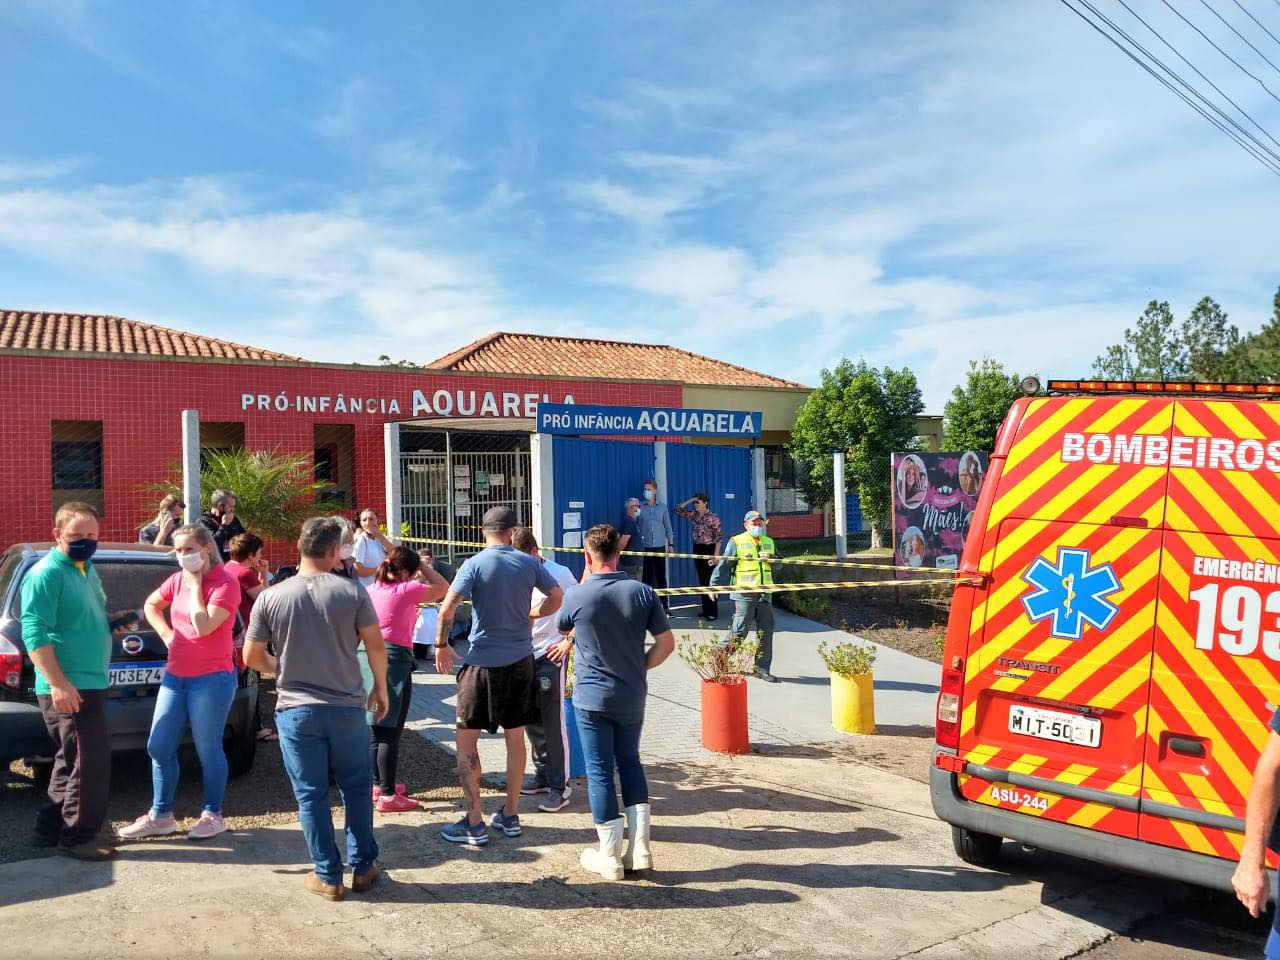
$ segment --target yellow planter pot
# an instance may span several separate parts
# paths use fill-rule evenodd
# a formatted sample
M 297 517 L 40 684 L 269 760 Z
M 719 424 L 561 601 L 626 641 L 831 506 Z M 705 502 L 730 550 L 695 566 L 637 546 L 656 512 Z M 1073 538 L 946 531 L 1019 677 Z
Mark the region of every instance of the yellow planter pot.
M 857 734 L 875 734 L 873 679 L 869 673 L 850 677 L 831 673 L 832 724 L 834 728 L 843 732 Z

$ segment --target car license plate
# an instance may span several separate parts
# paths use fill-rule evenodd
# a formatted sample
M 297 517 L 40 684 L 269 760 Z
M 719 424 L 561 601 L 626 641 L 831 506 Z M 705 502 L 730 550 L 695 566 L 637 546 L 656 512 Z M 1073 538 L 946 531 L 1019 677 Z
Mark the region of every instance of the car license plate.
M 158 685 L 162 681 L 165 674 L 165 666 L 163 662 L 145 662 L 147 663 L 113 664 L 109 666 L 109 686 L 116 687 L 150 685 Z
M 1009 730 L 1014 733 L 1043 739 L 1095 748 L 1100 745 L 1102 723 L 1100 719 L 1014 704 L 1009 710 Z

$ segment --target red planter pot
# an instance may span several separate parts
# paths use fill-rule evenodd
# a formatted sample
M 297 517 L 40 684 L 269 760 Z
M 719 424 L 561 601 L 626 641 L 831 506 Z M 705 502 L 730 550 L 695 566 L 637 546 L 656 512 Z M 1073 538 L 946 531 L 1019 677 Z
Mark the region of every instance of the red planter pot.
M 744 754 L 749 752 L 747 709 L 747 684 L 745 678 L 738 678 L 735 682 L 725 683 L 703 681 L 701 687 L 702 744 L 708 749 L 717 752 L 733 754 Z

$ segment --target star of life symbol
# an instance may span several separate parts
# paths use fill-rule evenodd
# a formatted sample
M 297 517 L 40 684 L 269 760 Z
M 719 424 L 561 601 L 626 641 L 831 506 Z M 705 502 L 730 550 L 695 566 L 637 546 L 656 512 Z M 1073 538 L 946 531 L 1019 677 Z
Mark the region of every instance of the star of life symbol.
M 1061 639 L 1077 640 L 1082 637 L 1085 622 L 1100 632 L 1107 628 L 1119 611 L 1119 607 L 1107 598 L 1121 589 L 1121 585 L 1111 565 L 1106 563 L 1090 568 L 1090 551 L 1076 548 L 1059 548 L 1056 565 L 1042 557 L 1037 559 L 1023 576 L 1024 581 L 1038 589 L 1023 596 L 1022 601 L 1028 617 L 1033 623 L 1052 617 L 1051 636 Z

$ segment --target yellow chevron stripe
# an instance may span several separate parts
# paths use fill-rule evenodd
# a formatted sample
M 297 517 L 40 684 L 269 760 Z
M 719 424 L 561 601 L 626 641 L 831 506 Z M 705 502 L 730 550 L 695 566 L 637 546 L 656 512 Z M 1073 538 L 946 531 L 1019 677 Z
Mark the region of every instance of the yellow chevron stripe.
M 1208 714 L 1200 707 L 1180 679 L 1157 654 L 1152 676 L 1154 685 L 1158 686 L 1183 718 L 1194 727 L 1191 731 L 1180 731 L 1209 737 L 1213 744 L 1213 754 L 1219 766 L 1227 777 L 1235 783 L 1248 783 L 1251 776 L 1251 770 L 1244 764 Z
M 1268 439 L 1267 435 L 1239 410 L 1237 403 L 1209 402 L 1204 405 L 1207 411 L 1227 425 L 1235 437 L 1243 439 L 1247 438 L 1263 440 Z M 1184 409 L 1179 404 L 1179 410 Z
M 1179 469 L 1173 472 L 1202 506 L 1216 517 L 1225 518 L 1234 522 L 1222 524 L 1224 531 L 1238 531 L 1247 529 L 1243 521 L 1228 505 L 1202 474 L 1194 470 Z M 1259 541 L 1257 541 L 1263 559 L 1275 563 L 1277 555 Z M 1264 491 L 1259 490 L 1258 496 L 1262 497 L 1264 502 L 1271 497 Z
M 1096 672 L 1100 666 L 1110 663 L 1114 657 L 1151 630 L 1154 623 L 1155 600 L 1153 599 L 1108 636 L 1085 656 L 1076 661 L 1044 687 L 1039 695 L 1047 699 L 1068 700 L 1074 690 Z M 1152 578 L 1158 565 L 1153 563 L 1151 572 L 1144 577 L 1144 581 Z
M 1200 828 L 1192 824 L 1176 820 L 1167 820 L 1183 841 L 1187 849 L 1200 853 L 1217 856 L 1214 846 L 1209 842 Z M 1145 779 L 1151 780 L 1158 789 L 1164 793 L 1171 796 L 1153 771 L 1147 766 L 1145 773 Z

